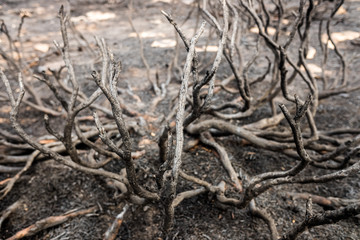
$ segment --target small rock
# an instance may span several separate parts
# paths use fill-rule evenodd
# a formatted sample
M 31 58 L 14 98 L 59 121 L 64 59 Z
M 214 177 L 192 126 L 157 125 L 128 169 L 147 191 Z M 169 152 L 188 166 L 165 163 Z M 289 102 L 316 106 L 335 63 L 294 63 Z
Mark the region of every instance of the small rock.
M 315 48 L 310 46 L 308 50 L 306 58 L 309 59 L 313 59 L 315 57 L 316 53 L 316 49 Z
M 34 49 L 41 52 L 45 53 L 48 52 L 48 51 L 50 48 L 51 47 L 47 44 L 42 43 L 38 43 L 34 45 Z

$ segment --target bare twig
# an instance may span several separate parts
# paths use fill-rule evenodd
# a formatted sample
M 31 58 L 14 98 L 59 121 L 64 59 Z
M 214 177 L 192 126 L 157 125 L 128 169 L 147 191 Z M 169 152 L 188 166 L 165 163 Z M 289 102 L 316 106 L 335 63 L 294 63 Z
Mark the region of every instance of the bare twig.
M 11 205 L 2 212 L 1 211 L 0 224 L 0 231 L 2 226 L 2 225 L 5 220 L 10 216 L 10 214 L 17 210 L 22 204 L 23 203 L 22 200 L 19 200 L 17 201 Z
M 122 212 L 117 215 L 114 221 L 111 225 L 107 230 L 105 233 L 103 240 L 112 240 L 116 239 L 116 238 L 121 226 L 124 219 L 124 217 L 126 213 L 129 208 L 129 206 L 127 203 L 123 208 Z
M 311 198 L 313 203 L 315 203 L 321 206 L 334 209 L 352 204 L 358 203 L 358 199 L 347 199 L 332 197 L 325 197 L 313 194 L 306 193 L 302 193 L 290 192 L 285 194 L 294 199 L 307 199 Z
M 132 1 L 131 0 L 129 6 L 128 20 L 132 29 L 135 33 L 139 42 L 140 46 L 140 55 L 144 65 L 145 65 L 146 69 L 147 79 L 151 84 L 156 95 L 159 96 L 161 95 L 161 90 L 156 82 L 156 81 L 151 80 L 150 73 L 150 67 L 144 55 L 144 48 L 142 39 L 139 34 L 134 25 L 132 19 L 132 13 L 133 9 L 132 5 Z
M 279 236 L 274 219 L 264 210 L 257 207 L 255 201 L 256 200 L 252 200 L 249 205 L 250 211 L 253 215 L 263 219 L 265 221 L 269 228 L 271 234 L 271 238 L 272 240 L 276 240 L 280 237 Z
M 311 197 L 307 209 L 307 213 L 305 217 L 304 221 L 294 227 L 284 234 L 281 239 L 285 240 L 291 240 L 296 239 L 296 237 L 307 229 L 317 226 L 322 225 L 329 224 L 333 224 L 339 221 L 356 215 L 360 213 L 360 203 L 350 205 L 336 210 L 329 211 L 319 214 L 315 214 L 311 213 L 309 205 L 311 206 Z
M 223 147 L 215 141 L 209 132 L 205 132 L 201 134 L 201 138 L 200 138 L 202 142 L 216 149 L 220 156 L 220 161 L 221 161 L 231 180 L 239 192 L 242 192 L 242 185 L 239 179 L 238 178 L 237 174 L 233 167 L 226 151 L 224 147 Z
M 182 161 L 181 156 L 182 156 L 183 140 L 184 142 L 183 132 L 183 128 L 185 108 L 186 98 L 188 87 L 188 83 L 190 76 L 191 72 L 191 68 L 195 52 L 195 46 L 200 36 L 203 32 L 205 28 L 205 22 L 203 22 L 201 26 L 196 35 L 192 38 L 190 43 L 189 50 L 184 68 L 184 74 L 180 90 L 178 108 L 176 118 L 176 141 L 175 152 L 173 161 L 173 165 L 171 173 L 171 182 L 167 183 L 169 188 L 170 194 L 170 198 L 166 207 L 166 219 L 164 228 L 165 232 L 169 232 L 173 224 L 174 211 L 173 200 L 176 194 L 176 188 L 178 180 L 178 177 Z
M 200 189 L 196 189 L 183 192 L 179 193 L 176 197 L 173 202 L 173 207 L 177 207 L 184 199 L 192 198 L 193 197 L 201 194 L 206 192 L 206 189 L 204 188 L 198 188 Z
M 0 195 L 0 200 L 1 200 L 10 192 L 14 185 L 16 181 L 20 178 L 22 174 L 28 170 L 32 164 L 35 158 L 39 155 L 40 151 L 34 151 L 28 158 L 25 166 L 13 177 L 12 177 L 10 181 L 6 183 L 6 187 L 1 190 L 0 193 L 2 193 L 1 197 Z M 0 185 L 1 187 L 1 183 Z
M 91 213 L 97 210 L 97 207 L 92 207 L 87 209 L 81 210 L 76 210 L 76 209 L 62 215 L 56 216 L 52 216 L 38 221 L 32 225 L 28 227 L 21 230 L 11 237 L 7 239 L 10 240 L 14 240 L 21 239 L 25 237 L 29 237 L 34 235 L 39 232 L 48 228 L 59 225 L 73 218 Z

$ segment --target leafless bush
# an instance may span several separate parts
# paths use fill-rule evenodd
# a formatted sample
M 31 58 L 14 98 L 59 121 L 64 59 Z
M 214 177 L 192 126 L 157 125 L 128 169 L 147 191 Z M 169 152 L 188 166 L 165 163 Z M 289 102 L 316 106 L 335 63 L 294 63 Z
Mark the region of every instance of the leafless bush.
M 117 61 L 103 39 L 96 39 L 102 58 L 102 72 L 93 71 L 92 76 L 98 88 L 89 97 L 81 90 L 69 55 L 68 24 L 70 20 L 62 7 L 59 12 L 63 46 L 55 42 L 58 51 L 62 54 L 65 66 L 51 76 L 45 73 L 35 78 L 46 84 L 63 108 L 61 112 L 46 107 L 36 95 L 27 78 L 23 81 L 23 76 L 27 76 L 22 64 L 14 59 L 9 52 L 16 49 L 4 23 L 1 31 L 7 35 L 11 49 L 7 52 L 0 47 L 0 54 L 8 62 L 8 68 L 20 72 L 18 79 L 19 93 L 15 94 L 5 73 L 1 69 L 0 74 L 6 89 L 11 106 L 10 121 L 21 139 L 6 132 L 0 132 L 5 142 L 27 143 L 36 150 L 31 154 L 22 158 L 27 164 L 21 169 L 9 167 L 16 157 L 8 156 L 3 159 L 2 171 L 11 170 L 18 171 L 16 175 L 0 182 L 2 199 L 10 192 L 14 184 L 36 159 L 47 157 L 83 172 L 111 179 L 120 190 L 122 199 L 129 204 L 147 204 L 152 201 L 160 204 L 165 211 L 163 229 L 164 236 L 170 236 L 176 208 L 183 200 L 208 192 L 213 194 L 222 205 L 238 208 L 249 208 L 251 213 L 265 220 L 270 230 L 272 239 L 293 239 L 306 229 L 319 225 L 333 223 L 360 213 L 360 203 L 343 204 L 335 210 L 316 215 L 312 210 L 312 202 L 332 201 L 319 196 L 308 195 L 307 213 L 302 222 L 283 234 L 278 231 L 275 220 L 263 209 L 257 207 L 255 201 L 258 196 L 276 185 L 323 183 L 345 178 L 360 171 L 360 162 L 355 160 L 358 155 L 360 139 L 358 129 L 334 129 L 330 131 L 319 131 L 314 120 L 320 100 L 342 93 L 358 90 L 360 86 L 352 86 L 347 79 L 347 71 L 345 61 L 331 37 L 330 23 L 343 1 L 335 1 L 329 16 L 325 16 L 320 22 L 321 27 L 325 20 L 328 39 L 335 46 L 334 50 L 340 61 L 340 78 L 332 81 L 323 76 L 320 80 L 314 77 L 307 64 L 310 27 L 315 24 L 314 15 L 323 1 L 300 1 L 296 12 L 287 12 L 281 0 L 266 3 L 262 0 L 254 1 L 198 1 L 194 6 L 205 20 L 191 39 L 186 38 L 176 21 L 168 12 L 162 12 L 181 39 L 187 53 L 182 72 L 179 93 L 176 99 L 176 116 L 170 114 L 159 133 L 159 167 L 157 171 L 157 184 L 150 189 L 143 186 L 138 179 L 142 173 L 136 173 L 133 157 L 132 137 L 124 117 L 124 111 L 131 115 L 119 96 L 117 84 L 121 71 L 121 63 Z M 216 141 L 215 134 L 228 134 L 236 136 L 259 148 L 280 152 L 294 158 L 293 167 L 288 170 L 267 172 L 252 176 L 243 168 L 234 168 L 226 147 Z M 216 150 L 232 184 L 222 182 L 208 182 L 182 170 L 182 158 L 184 139 L 189 134 L 198 137 L 202 143 Z M 22 102 L 45 113 L 44 120 L 46 129 L 57 141 L 43 144 L 25 132 L 18 119 L 19 109 Z M 208 71 L 199 68 L 201 60 L 195 48 L 207 25 L 216 31 L 219 40 L 216 54 Z M 256 50 L 246 63 L 240 37 L 248 33 L 253 24 L 258 28 L 254 45 Z M 256 79 L 250 80 L 247 72 L 260 56 L 267 62 L 264 73 Z M 166 97 L 166 90 L 171 78 L 161 84 L 152 80 L 148 77 L 157 96 L 152 105 L 154 109 L 157 103 Z M 96 127 L 85 127 L 80 124 L 79 113 L 85 109 L 92 109 Z M 267 104 L 271 107 L 272 116 L 251 121 L 254 111 Z M 64 127 L 60 133 L 52 125 L 48 115 L 58 116 L 64 112 L 66 116 Z M 128 206 L 123 211 L 106 234 L 106 239 L 114 239 Z M 120 173 L 107 171 L 102 168 L 111 161 L 121 161 L 126 169 Z M 221 66 L 230 66 L 232 74 L 222 81 L 216 81 L 216 74 Z M 332 169 L 330 173 L 313 176 L 304 174 L 309 167 Z M 186 180 L 190 186 L 198 186 L 191 190 L 180 192 L 178 188 L 179 178 Z M 215 94 L 218 99 L 222 92 L 233 95 L 232 100 L 227 103 L 224 99 L 220 104 L 213 101 Z M 104 94 L 112 109 L 103 108 L 93 103 Z M 293 21 L 288 36 L 282 29 L 282 21 L 286 17 Z M 96 111 L 113 118 L 113 122 L 104 124 Z M 326 68 L 327 44 L 320 43 L 324 54 L 322 68 Z M 178 57 L 177 53 L 169 66 L 169 72 L 179 68 L 175 63 Z M 113 141 L 109 132 L 116 130 L 121 137 L 119 141 Z M 79 143 L 87 145 L 91 150 L 84 154 L 77 147 Z M 25 88 L 29 91 L 35 102 L 24 100 Z M 260 82 L 267 86 L 260 95 L 256 89 Z M 103 144 L 94 143 L 91 139 L 99 134 Z M 285 118 L 290 128 L 285 130 L 279 123 Z M 229 188 L 234 190 L 235 196 L 226 196 Z M 239 120 L 248 119 L 249 123 L 241 125 Z M 290 54 L 290 48 L 297 51 L 297 55 Z M 175 127 L 168 124 L 175 117 Z M 279 104 L 280 114 L 276 105 L 279 101 L 284 102 Z M 301 119 L 306 119 L 306 124 L 301 124 Z M 65 78 L 69 80 L 68 86 L 64 82 Z M 66 70 L 65 77 L 60 73 Z M 101 156 L 95 160 L 94 155 Z M 350 136 L 344 139 L 343 134 Z

